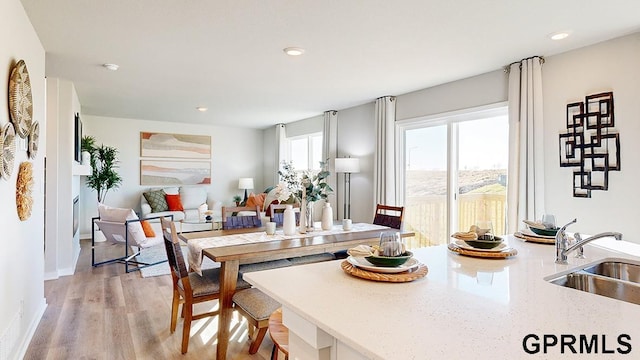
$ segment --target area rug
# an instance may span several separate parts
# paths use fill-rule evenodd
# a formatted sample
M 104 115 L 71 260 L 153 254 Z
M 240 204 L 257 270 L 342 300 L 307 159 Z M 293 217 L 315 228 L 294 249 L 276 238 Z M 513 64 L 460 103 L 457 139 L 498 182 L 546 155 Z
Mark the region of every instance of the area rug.
M 142 262 L 151 263 L 167 259 L 165 246 L 164 244 L 160 244 L 143 250 L 140 255 L 136 256 L 136 260 Z M 170 273 L 168 262 L 166 262 L 141 269 L 140 272 L 143 278 L 156 276 L 169 275 Z M 204 258 L 203 263 L 203 269 L 215 268 L 221 265 L 207 258 Z M 188 250 L 186 245 L 181 247 L 184 256 Z M 187 256 L 185 256 L 185 264 L 188 269 L 189 266 Z

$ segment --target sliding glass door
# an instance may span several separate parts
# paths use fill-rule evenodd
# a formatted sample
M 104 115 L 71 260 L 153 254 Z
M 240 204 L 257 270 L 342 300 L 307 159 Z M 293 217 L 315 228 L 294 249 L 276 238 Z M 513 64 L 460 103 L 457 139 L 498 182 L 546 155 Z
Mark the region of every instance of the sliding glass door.
M 508 124 L 505 106 L 495 108 L 463 112 L 448 116 L 402 122 L 399 127 L 400 140 L 404 169 L 402 177 L 405 212 L 405 229 L 416 232 L 416 236 L 409 245 L 414 248 L 448 243 L 451 233 L 458 231 L 468 231 L 470 226 L 482 221 L 492 221 L 495 234 L 504 234 L 505 228 L 506 188 L 508 153 Z

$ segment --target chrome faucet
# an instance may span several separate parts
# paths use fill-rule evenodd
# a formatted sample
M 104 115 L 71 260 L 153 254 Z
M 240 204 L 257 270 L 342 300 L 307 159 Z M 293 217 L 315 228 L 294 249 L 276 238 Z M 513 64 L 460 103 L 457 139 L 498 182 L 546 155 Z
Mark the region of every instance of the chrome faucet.
M 574 234 L 576 241 L 573 245 L 569 246 L 569 242 L 565 232 L 566 228 L 578 220 L 574 219 L 562 227 L 556 234 L 555 242 L 556 248 L 556 263 L 561 264 L 568 264 L 567 259 L 567 254 L 577 249 L 577 257 L 584 258 L 583 245 L 592 241 L 605 237 L 613 237 L 617 240 L 622 240 L 622 234 L 618 232 L 608 232 L 600 233 L 584 239 L 583 240 L 578 232 Z

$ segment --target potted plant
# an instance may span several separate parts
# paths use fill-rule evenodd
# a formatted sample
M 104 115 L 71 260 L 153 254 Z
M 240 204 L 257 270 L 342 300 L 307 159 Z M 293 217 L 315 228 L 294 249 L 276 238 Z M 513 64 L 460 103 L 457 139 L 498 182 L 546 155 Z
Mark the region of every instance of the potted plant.
M 99 146 L 97 145 L 94 137 L 90 136 L 83 136 L 81 144 L 81 149 L 91 154 L 90 162 L 92 169 L 91 175 L 87 176 L 86 181 L 87 186 L 97 192 L 97 199 L 99 203 L 103 203 L 105 199 L 106 195 L 109 190 L 118 188 L 122 181 L 121 177 L 116 170 L 118 166 L 117 153 L 117 149 L 103 144 Z
M 236 206 L 240 206 L 241 200 L 242 202 L 242 197 L 239 195 L 235 195 L 233 198 L 234 203 L 235 201 Z

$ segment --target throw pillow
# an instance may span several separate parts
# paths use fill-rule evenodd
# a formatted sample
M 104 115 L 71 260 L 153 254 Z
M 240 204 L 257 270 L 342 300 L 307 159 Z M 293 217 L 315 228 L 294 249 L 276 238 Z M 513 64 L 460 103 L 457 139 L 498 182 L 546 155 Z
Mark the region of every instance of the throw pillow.
M 151 226 L 151 225 L 148 221 L 144 220 L 140 221 L 143 230 L 146 237 L 155 237 L 155 233 Z
M 168 210 L 171 211 L 184 211 L 183 205 L 182 205 L 180 196 L 179 194 L 175 195 L 166 194 L 165 198 L 168 206 Z
M 169 209 L 165 198 L 165 194 L 164 190 L 160 189 L 161 190 L 156 190 L 150 191 L 143 193 L 143 195 L 151 207 L 153 213 L 166 211 Z
M 253 207 L 258 206 L 261 211 L 263 209 L 263 205 L 267 194 L 263 193 L 257 194 L 252 193 L 248 196 L 246 206 L 251 207 Z
M 131 209 L 117 208 L 106 205 L 99 203 L 98 206 L 98 211 L 100 219 L 104 221 L 107 221 L 123 223 L 127 220 L 129 215 L 130 215 Z
M 197 209 L 201 205 L 207 202 L 207 192 L 204 187 L 194 186 L 184 186 L 180 188 L 180 192 L 181 200 L 182 204 L 185 209 Z

